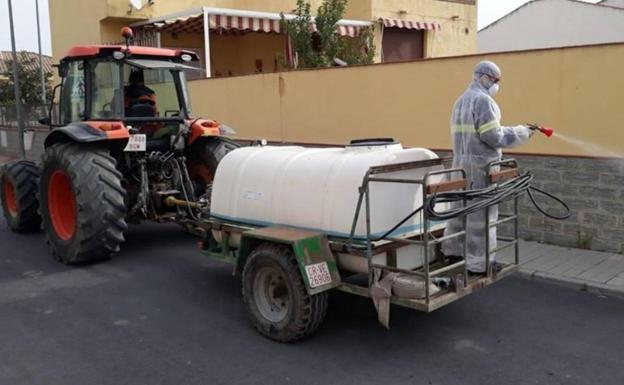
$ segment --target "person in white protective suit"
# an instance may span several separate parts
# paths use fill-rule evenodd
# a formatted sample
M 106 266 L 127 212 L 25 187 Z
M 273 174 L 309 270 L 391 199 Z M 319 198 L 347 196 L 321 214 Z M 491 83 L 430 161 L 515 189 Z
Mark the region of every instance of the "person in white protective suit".
M 502 156 L 502 148 L 519 146 L 528 141 L 534 132 L 527 126 L 504 127 L 500 125 L 501 115 L 499 107 L 492 97 L 498 92 L 501 78 L 501 71 L 495 63 L 488 61 L 482 61 L 474 69 L 473 82 L 456 102 L 453 109 L 450 123 L 453 143 L 453 167 L 459 167 L 466 170 L 469 188 L 476 189 L 487 187 L 486 168 L 490 162 L 500 160 Z M 473 273 L 484 273 L 488 270 L 485 261 L 485 210 L 476 213 L 468 215 L 466 232 L 467 246 L 467 255 L 463 255 L 463 237 L 454 237 L 443 242 L 442 251 L 453 264 L 465 256 L 468 270 Z M 448 223 L 445 234 L 449 235 L 463 230 L 463 218 L 455 218 Z M 491 227 L 490 232 L 490 249 L 496 248 L 496 227 Z M 490 222 L 498 219 L 498 207 L 490 207 Z M 494 263 L 493 269 L 500 270 L 500 265 L 494 262 L 496 256 L 492 254 L 489 260 Z

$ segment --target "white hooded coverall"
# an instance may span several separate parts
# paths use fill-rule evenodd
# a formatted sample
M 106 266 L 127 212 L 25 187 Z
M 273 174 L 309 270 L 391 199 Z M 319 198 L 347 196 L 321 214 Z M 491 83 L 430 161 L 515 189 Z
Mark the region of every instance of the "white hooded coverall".
M 499 107 L 490 95 L 484 83 L 488 85 L 487 78 L 483 78 L 484 73 L 500 80 L 501 72 L 493 62 L 481 62 L 475 69 L 474 81 L 457 101 L 454 106 L 450 123 L 453 143 L 453 167 L 460 167 L 466 170 L 470 190 L 487 187 L 486 167 L 490 162 L 500 160 L 502 156 L 502 148 L 518 146 L 526 142 L 532 134 L 531 130 L 526 126 L 505 127 L 500 125 L 501 115 Z M 467 255 L 463 255 L 463 237 L 456 237 L 443 242 L 442 251 L 446 256 L 465 256 L 468 270 L 477 273 L 486 272 L 485 259 L 485 210 L 476 213 L 468 215 L 466 232 L 467 242 Z M 459 217 L 448 222 L 445 235 L 455 233 L 463 229 L 463 218 Z M 490 249 L 496 248 L 496 227 L 491 227 L 490 232 Z M 490 222 L 496 221 L 498 217 L 498 206 L 490 207 Z M 494 261 L 496 255 L 492 254 L 489 260 Z M 454 203 L 456 208 L 462 203 Z

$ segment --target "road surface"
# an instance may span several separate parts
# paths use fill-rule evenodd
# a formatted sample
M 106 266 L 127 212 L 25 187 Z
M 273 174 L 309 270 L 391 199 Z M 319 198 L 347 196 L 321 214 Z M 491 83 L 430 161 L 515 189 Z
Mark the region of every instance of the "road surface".
M 195 240 L 174 226 L 149 224 L 131 227 L 121 254 L 106 263 L 72 268 L 56 263 L 47 253 L 42 234 L 19 235 L 11 233 L 2 220 L 0 232 L 0 384 L 78 384 L 325 384 L 499 384 L 624 384 L 624 301 L 511 277 L 430 315 L 393 307 L 390 331 L 379 326 L 371 301 L 341 293 L 331 294 L 329 312 L 322 329 L 309 339 L 290 345 L 278 344 L 259 336 L 248 324 L 242 306 L 239 283 L 225 266 L 207 259 L 195 249 Z

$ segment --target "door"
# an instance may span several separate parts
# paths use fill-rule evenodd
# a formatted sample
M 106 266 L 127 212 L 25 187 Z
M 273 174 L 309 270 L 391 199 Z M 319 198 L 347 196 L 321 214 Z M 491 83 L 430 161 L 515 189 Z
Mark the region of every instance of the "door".
M 424 58 L 424 30 L 419 30 L 390 27 L 386 27 L 383 31 L 382 51 L 383 55 L 383 62 L 395 62 L 406 61 Z

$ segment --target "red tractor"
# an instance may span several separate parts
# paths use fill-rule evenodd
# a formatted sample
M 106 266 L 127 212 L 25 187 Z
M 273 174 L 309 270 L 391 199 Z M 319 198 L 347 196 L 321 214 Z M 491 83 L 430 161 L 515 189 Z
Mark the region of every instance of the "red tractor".
M 69 264 L 105 259 L 120 249 L 128 222 L 147 220 L 178 223 L 189 228 L 209 205 L 210 189 L 216 167 L 225 154 L 239 146 L 225 136 L 234 134 L 229 128 L 214 121 L 191 117 L 185 72 L 197 70 L 187 62 L 198 60 L 196 53 L 180 50 L 150 48 L 129 45 L 132 34 L 128 27 L 123 29 L 126 45 L 112 46 L 80 46 L 72 48 L 58 66 L 61 82 L 54 90 L 60 89 L 60 100 L 57 107 L 52 101 L 49 117 L 41 119 L 41 123 L 50 127 L 41 164 L 21 160 L 4 166 L 0 172 L 2 208 L 9 227 L 16 232 L 32 231 L 43 228 L 51 252 L 59 261 Z

